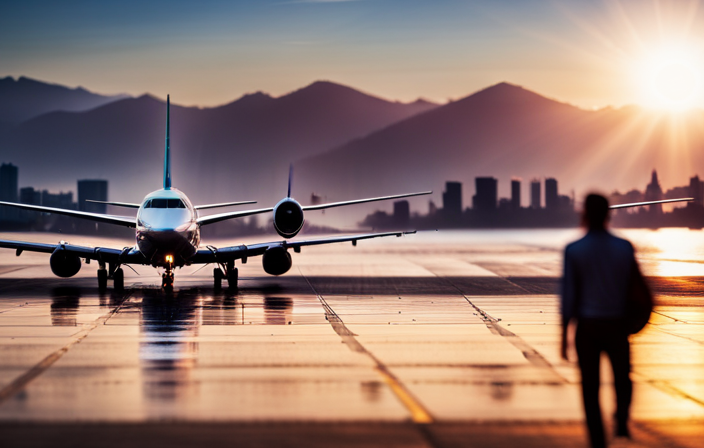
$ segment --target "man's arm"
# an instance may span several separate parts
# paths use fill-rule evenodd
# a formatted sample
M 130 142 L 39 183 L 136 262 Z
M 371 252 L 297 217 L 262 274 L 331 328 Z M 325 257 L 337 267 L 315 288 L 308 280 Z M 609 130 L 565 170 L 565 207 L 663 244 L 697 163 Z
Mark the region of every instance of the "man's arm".
M 561 314 L 562 318 L 561 339 L 560 354 L 563 360 L 568 360 L 568 340 L 567 335 L 570 322 L 575 315 L 576 300 L 577 292 L 577 283 L 576 274 L 568 250 L 565 248 L 563 270 L 561 298 Z

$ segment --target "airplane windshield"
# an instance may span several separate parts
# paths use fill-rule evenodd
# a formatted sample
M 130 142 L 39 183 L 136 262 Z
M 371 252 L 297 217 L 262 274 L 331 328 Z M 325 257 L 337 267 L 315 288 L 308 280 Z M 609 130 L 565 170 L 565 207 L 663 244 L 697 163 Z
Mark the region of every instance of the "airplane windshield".
M 144 208 L 158 208 L 165 209 L 163 208 L 175 209 L 179 208 L 181 209 L 186 208 L 185 204 L 179 199 L 153 199 L 146 203 Z

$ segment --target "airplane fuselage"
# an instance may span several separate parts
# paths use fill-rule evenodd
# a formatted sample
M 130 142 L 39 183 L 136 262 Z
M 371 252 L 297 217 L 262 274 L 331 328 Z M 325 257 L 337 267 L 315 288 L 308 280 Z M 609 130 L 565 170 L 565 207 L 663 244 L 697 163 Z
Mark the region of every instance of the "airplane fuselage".
M 197 222 L 198 212 L 184 193 L 174 188 L 157 190 L 147 195 L 142 202 L 138 211 L 136 227 L 136 243 L 139 250 L 154 266 L 171 267 L 183 266 L 196 252 L 200 243 L 200 227 Z

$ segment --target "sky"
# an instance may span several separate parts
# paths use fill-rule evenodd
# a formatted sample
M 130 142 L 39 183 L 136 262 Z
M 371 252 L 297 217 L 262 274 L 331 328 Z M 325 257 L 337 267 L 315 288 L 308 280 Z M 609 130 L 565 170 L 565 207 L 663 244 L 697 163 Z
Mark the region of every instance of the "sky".
M 139 95 L 148 92 L 163 98 L 169 92 L 175 102 L 185 105 L 212 106 L 227 103 L 248 92 L 263 91 L 278 97 L 320 79 L 341 83 L 390 100 L 412 101 L 419 97 L 439 102 L 457 99 L 504 80 L 585 108 L 647 103 L 653 95 L 653 79 L 670 76 L 664 89 L 680 89 L 666 94 L 687 95 L 687 104 L 704 108 L 702 91 L 704 43 L 704 7 L 699 1 L 611 0 L 582 1 L 508 0 L 370 0 L 144 1 L 125 0 L 118 2 L 4 0 L 0 5 L 0 76 L 24 76 L 70 86 L 82 86 L 98 93 Z M 677 61 L 666 62 L 675 53 Z

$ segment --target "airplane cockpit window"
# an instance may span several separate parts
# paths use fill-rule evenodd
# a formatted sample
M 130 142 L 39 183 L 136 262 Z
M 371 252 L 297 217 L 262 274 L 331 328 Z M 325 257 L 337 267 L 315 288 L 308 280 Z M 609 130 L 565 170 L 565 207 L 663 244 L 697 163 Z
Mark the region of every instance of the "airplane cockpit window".
M 168 208 L 186 208 L 184 203 L 179 199 L 169 199 L 168 202 Z
M 152 199 L 145 204 L 144 208 L 159 208 L 180 209 L 184 209 L 187 207 L 182 200 L 178 199 Z

